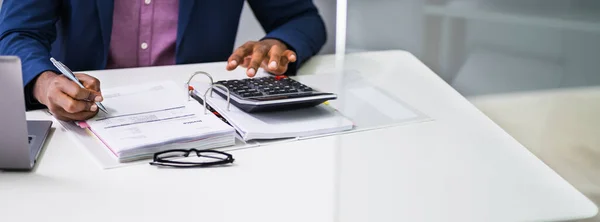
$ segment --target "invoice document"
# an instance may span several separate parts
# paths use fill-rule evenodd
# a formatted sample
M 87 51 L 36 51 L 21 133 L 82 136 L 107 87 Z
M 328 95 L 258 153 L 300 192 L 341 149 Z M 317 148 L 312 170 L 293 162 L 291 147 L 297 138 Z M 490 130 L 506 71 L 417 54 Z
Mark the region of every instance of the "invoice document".
M 235 130 L 210 112 L 204 113 L 204 107 L 193 99 L 189 101 L 183 86 L 178 86 L 173 82 L 157 82 L 151 83 L 106 89 L 102 91 L 104 99 L 103 103 L 109 113 L 99 112 L 97 116 L 87 121 L 77 123 L 82 127 L 87 128 L 105 144 L 107 148 L 123 161 L 139 159 L 145 157 L 149 157 L 154 153 L 169 149 L 187 149 L 192 148 L 205 149 L 233 145 L 235 141 Z

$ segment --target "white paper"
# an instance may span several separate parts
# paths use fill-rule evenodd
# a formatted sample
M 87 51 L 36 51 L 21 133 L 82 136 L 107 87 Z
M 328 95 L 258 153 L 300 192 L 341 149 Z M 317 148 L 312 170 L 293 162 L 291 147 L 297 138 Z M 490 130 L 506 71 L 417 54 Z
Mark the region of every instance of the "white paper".
M 263 139 L 274 139 L 298 137 L 311 136 L 349 130 L 353 128 L 353 123 L 330 106 L 322 104 L 315 107 L 283 111 L 251 113 L 247 113 L 231 104 L 229 112 L 226 108 L 227 104 L 226 100 L 217 95 L 207 98 L 209 104 L 231 123 L 235 126 L 236 130 L 241 134 L 244 140 Z M 203 92 L 208 88 L 208 84 L 197 83 L 196 87 L 199 92 Z
M 111 151 L 117 155 L 124 154 L 135 155 L 139 154 L 135 149 L 164 146 L 175 144 L 182 148 L 189 146 L 195 147 L 201 144 L 210 144 L 214 146 L 233 145 L 234 130 L 211 113 L 203 114 L 203 106 L 194 100 L 188 101 L 184 89 L 173 82 L 162 82 L 107 89 L 103 93 L 105 99 L 103 103 L 108 110 L 108 114 L 102 113 L 85 122 L 93 133 L 100 138 Z M 217 141 L 207 141 L 211 138 L 217 138 L 222 139 Z M 221 138 L 222 135 L 228 135 L 230 139 Z M 191 141 L 200 141 L 200 143 L 187 143 Z M 145 150 L 152 153 L 159 150 Z
M 125 167 L 143 164 L 148 164 L 149 160 L 142 160 L 127 162 L 120 162 L 110 150 L 106 148 L 106 146 L 93 135 L 89 133 L 84 129 L 78 126 L 72 122 L 58 121 L 61 125 L 63 130 L 68 134 L 70 138 L 89 154 L 92 159 L 103 169 L 109 169 Z M 237 150 L 240 150 L 258 147 L 262 145 L 266 145 L 270 143 L 262 144 L 254 142 L 245 142 L 240 139 L 236 139 L 235 145 L 218 148 L 218 150 L 233 153 Z

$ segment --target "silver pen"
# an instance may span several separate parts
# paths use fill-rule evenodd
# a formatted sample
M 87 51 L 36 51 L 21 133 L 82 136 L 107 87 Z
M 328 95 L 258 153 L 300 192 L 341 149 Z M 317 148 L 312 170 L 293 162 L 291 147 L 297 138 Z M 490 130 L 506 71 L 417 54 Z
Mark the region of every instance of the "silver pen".
M 74 74 L 67 66 L 51 57 L 50 59 L 54 66 L 58 69 L 69 79 L 73 81 L 77 84 L 82 88 L 85 88 L 81 83 L 76 77 Z M 104 106 L 99 102 L 95 102 L 99 109 L 106 113 L 108 113 L 108 112 Z

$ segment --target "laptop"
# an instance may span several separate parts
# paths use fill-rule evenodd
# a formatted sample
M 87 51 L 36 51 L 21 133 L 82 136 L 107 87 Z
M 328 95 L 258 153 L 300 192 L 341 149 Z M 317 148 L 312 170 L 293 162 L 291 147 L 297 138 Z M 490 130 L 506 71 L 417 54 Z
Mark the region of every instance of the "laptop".
M 0 170 L 30 170 L 34 167 L 52 125 L 52 121 L 26 121 L 26 117 L 22 75 L 20 58 L 11 56 L 0 56 L 0 155 Z

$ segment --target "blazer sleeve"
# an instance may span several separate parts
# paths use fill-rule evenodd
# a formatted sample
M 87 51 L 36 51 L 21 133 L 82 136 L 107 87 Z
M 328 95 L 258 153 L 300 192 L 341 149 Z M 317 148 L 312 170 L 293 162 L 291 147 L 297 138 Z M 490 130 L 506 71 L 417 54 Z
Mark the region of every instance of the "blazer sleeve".
M 25 91 L 26 103 L 28 109 L 43 108 L 37 101 L 33 101 L 32 91 L 34 82 L 39 74 L 45 71 L 53 71 L 60 73 L 52 64 L 49 60 L 50 56 L 51 44 L 56 40 L 56 29 L 55 24 L 58 19 L 58 14 L 60 6 L 60 0 L 4 0 L 0 14 L 0 55 L 16 55 L 21 59 L 23 76 L 23 82 Z
M 319 52 L 325 42 L 327 37 L 324 23 L 317 9 L 311 0 L 247 0 L 256 17 L 267 34 L 265 38 L 277 39 L 283 42 L 297 54 L 297 62 L 291 64 L 286 74 L 291 75 L 295 74 L 303 62 Z

